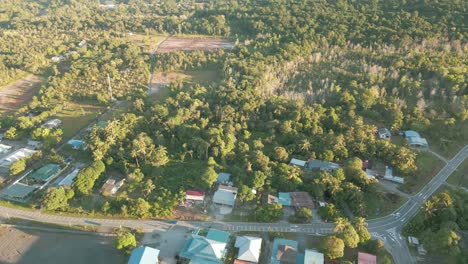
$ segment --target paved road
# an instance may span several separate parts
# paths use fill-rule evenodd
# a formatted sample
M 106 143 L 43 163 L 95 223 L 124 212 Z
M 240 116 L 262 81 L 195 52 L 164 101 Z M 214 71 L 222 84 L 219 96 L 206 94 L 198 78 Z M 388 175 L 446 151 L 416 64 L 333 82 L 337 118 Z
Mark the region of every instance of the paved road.
M 423 204 L 446 180 L 449 176 L 468 156 L 468 144 L 451 160 L 446 165 L 420 192 L 413 196 L 403 205 L 392 214 L 384 217 L 368 221 L 368 228 L 372 235 L 383 240 L 386 248 L 390 251 L 396 263 L 402 264 L 415 262 L 410 255 L 405 239 L 400 235 L 401 229 L 405 223 L 415 215 Z M 106 227 L 124 227 L 137 228 L 145 230 L 165 230 L 174 226 L 169 221 L 144 220 L 112 219 L 99 219 L 83 217 L 75 217 L 45 214 L 38 211 L 29 211 L 16 209 L 5 207 L 0 207 L 0 214 L 7 218 L 12 217 L 36 221 L 66 225 L 90 225 Z M 240 222 L 190 222 L 178 221 L 176 225 L 192 228 L 202 227 L 203 228 L 214 228 L 229 231 L 263 231 L 294 232 L 315 235 L 327 235 L 333 232 L 334 225 L 330 223 L 295 224 L 283 223 L 262 223 Z

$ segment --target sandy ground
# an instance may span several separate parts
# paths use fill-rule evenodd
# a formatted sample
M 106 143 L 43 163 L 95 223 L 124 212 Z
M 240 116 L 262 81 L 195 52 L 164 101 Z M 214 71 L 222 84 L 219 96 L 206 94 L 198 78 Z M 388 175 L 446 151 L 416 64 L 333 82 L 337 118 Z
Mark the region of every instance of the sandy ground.
M 38 76 L 31 75 L 8 85 L 2 88 L 0 86 L 0 113 L 13 111 L 18 109 L 28 102 L 37 91 L 42 81 Z
M 74 264 L 91 263 L 95 264 L 114 263 L 127 263 L 127 258 L 114 247 L 114 238 L 99 236 L 49 232 L 43 231 L 23 230 L 7 227 L 0 227 L 0 263 L 12 263 L 35 264 L 40 263 L 55 264 Z
M 173 228 L 166 231 L 155 231 L 150 233 L 146 233 L 142 241 L 142 244 L 148 246 L 159 249 L 161 254 L 159 256 L 161 264 L 175 264 L 176 262 L 175 256 L 182 250 L 185 243 L 190 236 L 190 229 L 178 226 L 173 227 Z
M 192 38 L 174 37 L 170 37 L 163 41 L 156 52 L 161 53 L 176 51 L 180 50 L 184 51 L 199 50 L 224 49 L 228 49 L 234 47 L 234 43 L 233 42 L 221 39 L 199 38 Z

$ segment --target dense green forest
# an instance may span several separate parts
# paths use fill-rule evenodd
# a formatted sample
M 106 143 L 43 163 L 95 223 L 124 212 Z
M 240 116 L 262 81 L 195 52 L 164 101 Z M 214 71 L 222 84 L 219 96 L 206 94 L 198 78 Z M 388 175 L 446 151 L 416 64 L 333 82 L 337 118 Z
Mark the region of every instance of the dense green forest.
M 14 128 L 25 137 L 32 133 L 35 125 L 54 115 L 64 101 L 112 105 L 106 77 L 109 73 L 116 100 L 129 100 L 130 106 L 123 115 L 110 121 L 105 129 L 96 127 L 89 134 L 90 155 L 95 163 L 74 182 L 75 195 L 58 191 L 63 203 L 75 205 L 97 187 L 102 168 L 128 174 L 129 183 L 125 193 L 95 209 L 108 214 L 119 214 L 140 217 L 169 217 L 187 188 L 210 189 L 220 170 L 232 172 L 235 185 L 239 187 L 239 201 L 261 205 L 262 197 L 280 191 L 307 190 L 314 198 L 330 202 L 321 212 L 322 217 L 333 220 L 343 215 L 346 206 L 357 216 L 367 216 L 372 213 L 366 206 L 366 199 L 379 196 L 375 182 L 368 179 L 362 169 L 362 160 L 373 160 L 395 167 L 397 174 L 409 179 L 420 171 L 415 162 L 419 154 L 405 145 L 377 139 L 377 127 L 389 127 L 395 134 L 402 129 L 414 129 L 426 136 L 435 148 L 449 152 L 468 141 L 468 92 L 466 77 L 468 71 L 466 5 L 464 1 L 435 0 L 417 1 L 392 0 L 388 1 L 315 0 L 299 1 L 282 0 L 268 1 L 214 1 L 207 3 L 192 1 L 116 1 L 116 8 L 105 8 L 96 1 L 64 1 L 58 0 L 26 1 L 4 0 L 0 8 L 0 84 L 8 83 L 26 72 L 44 75 L 48 78 L 37 96 L 22 111 L 40 110 L 43 114 L 33 117 L 2 118 L 2 129 Z M 222 51 L 203 51 L 148 54 L 136 43 L 127 39 L 128 31 L 149 36 L 153 34 L 201 34 L 229 38 L 237 43 L 234 49 Z M 223 81 L 208 85 L 172 83 L 166 100 L 152 100 L 146 93 L 151 64 L 158 71 L 215 69 Z M 331 173 L 306 172 L 287 164 L 292 157 L 303 159 L 319 159 L 341 163 L 343 168 Z M 52 62 L 51 57 L 65 55 L 61 62 Z M 49 206 L 66 211 L 67 206 Z M 99 173 L 93 173 L 95 165 L 99 164 Z M 257 189 L 257 196 L 250 193 L 251 188 Z M 87 45 L 78 44 L 87 39 Z

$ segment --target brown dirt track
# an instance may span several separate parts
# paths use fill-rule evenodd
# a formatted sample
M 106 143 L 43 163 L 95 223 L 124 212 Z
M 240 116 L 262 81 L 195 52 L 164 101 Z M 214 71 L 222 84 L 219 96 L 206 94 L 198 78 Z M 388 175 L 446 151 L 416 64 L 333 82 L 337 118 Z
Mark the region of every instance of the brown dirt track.
M 0 116 L 5 112 L 11 112 L 16 110 L 20 108 L 30 100 L 37 91 L 42 83 L 42 79 L 33 75 L 31 75 L 8 85 L 2 88 L 0 86 Z
M 157 51 L 159 53 L 163 53 L 182 50 L 181 51 L 203 50 L 222 49 L 228 49 L 234 47 L 234 43 L 230 41 L 221 39 L 201 38 L 174 37 L 169 37 L 160 44 Z

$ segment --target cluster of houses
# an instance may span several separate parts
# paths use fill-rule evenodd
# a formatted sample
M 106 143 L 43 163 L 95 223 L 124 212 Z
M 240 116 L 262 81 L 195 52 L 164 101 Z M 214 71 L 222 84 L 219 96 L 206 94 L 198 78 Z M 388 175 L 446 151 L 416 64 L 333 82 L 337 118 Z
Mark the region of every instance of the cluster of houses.
M 260 237 L 241 235 L 233 238 L 230 233 L 214 229 L 210 229 L 207 233 L 203 234 L 198 230 L 191 234 L 178 255 L 178 263 L 197 264 L 221 264 L 225 263 L 225 257 L 230 248 L 228 246 L 233 244 L 235 249 L 230 249 L 238 252 L 232 264 L 254 264 L 258 263 L 283 264 L 323 264 L 325 261 L 324 254 L 314 249 L 305 249 L 303 253 L 299 249 L 299 244 L 297 241 L 280 238 L 274 238 L 271 248 L 266 251 L 271 252 L 271 257 L 267 260 L 265 259 L 261 260 L 262 247 L 266 245 Z M 139 247 L 134 249 L 130 257 L 128 264 L 150 264 L 159 263 L 159 250 L 148 247 Z M 377 256 L 366 253 L 358 252 L 358 264 L 377 264 Z

